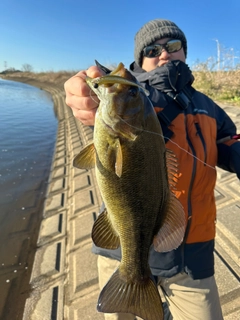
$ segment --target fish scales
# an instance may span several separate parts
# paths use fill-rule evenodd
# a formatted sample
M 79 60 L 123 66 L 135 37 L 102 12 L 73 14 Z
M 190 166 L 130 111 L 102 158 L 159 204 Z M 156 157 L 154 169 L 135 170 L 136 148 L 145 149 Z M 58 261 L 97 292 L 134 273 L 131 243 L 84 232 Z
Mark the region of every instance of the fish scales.
M 150 247 L 153 244 L 156 251 L 166 251 L 178 248 L 183 238 L 185 226 L 184 210 L 168 185 L 174 186 L 176 182 L 174 176 L 176 165 L 176 160 L 173 154 L 166 149 L 160 125 L 152 105 L 145 92 L 130 73 L 120 63 L 118 68 L 108 75 L 95 79 L 87 78 L 87 82 L 100 99 L 100 104 L 96 116 L 94 130 L 94 141 L 83 149 L 74 160 L 74 165 L 82 169 L 95 167 L 98 186 L 106 208 L 98 218 L 93 227 L 92 234 L 93 241 L 97 246 L 109 249 L 117 249 L 121 244 L 122 256 L 120 265 L 100 293 L 97 310 L 106 313 L 131 313 L 147 320 L 158 320 L 163 319 L 163 311 L 161 299 L 152 277 L 148 261 Z

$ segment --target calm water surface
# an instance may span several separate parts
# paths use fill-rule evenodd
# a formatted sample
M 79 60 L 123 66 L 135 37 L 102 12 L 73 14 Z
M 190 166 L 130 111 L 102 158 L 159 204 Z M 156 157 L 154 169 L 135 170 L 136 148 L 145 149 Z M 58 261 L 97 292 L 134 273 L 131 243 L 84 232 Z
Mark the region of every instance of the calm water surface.
M 29 280 L 39 227 L 42 215 L 42 209 L 54 148 L 57 126 L 57 119 L 55 118 L 51 96 L 42 90 L 25 84 L 0 79 L 0 286 L 1 290 L 0 303 L 0 318 L 7 315 L 10 308 L 24 296 Z

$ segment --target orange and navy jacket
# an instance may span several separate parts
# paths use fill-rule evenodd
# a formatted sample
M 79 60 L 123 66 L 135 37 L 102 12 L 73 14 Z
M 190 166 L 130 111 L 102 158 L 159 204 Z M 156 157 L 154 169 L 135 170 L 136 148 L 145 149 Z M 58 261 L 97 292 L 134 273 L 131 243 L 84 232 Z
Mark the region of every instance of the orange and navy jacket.
M 224 169 L 236 173 L 240 179 L 240 142 L 231 139 L 225 143 L 217 144 L 217 141 L 225 137 L 233 137 L 236 133 L 236 128 L 233 122 L 223 110 L 209 98 L 192 88 L 193 77 L 186 64 L 177 62 L 177 66 L 171 63 L 155 70 L 150 73 L 145 72 L 133 63 L 130 67 L 137 79 L 150 93 L 149 97 L 154 106 L 162 126 L 167 148 L 171 149 L 177 157 L 179 166 L 175 193 L 184 207 L 186 218 L 186 228 L 185 239 L 180 247 L 170 252 L 160 253 L 150 250 L 149 263 L 154 276 L 170 277 L 183 271 L 189 274 L 195 279 L 205 278 L 214 275 L 214 255 L 213 257 L 216 217 L 216 210 L 214 194 L 214 190 L 216 179 L 216 168 L 217 164 Z M 93 252 L 121 260 L 120 259 L 120 250 L 108 250 L 95 247 Z M 180 105 L 173 97 L 183 89 L 187 89 L 188 105 Z M 170 112 L 171 118 L 168 124 L 160 114 L 167 108 L 176 112 L 173 116 Z M 180 87 L 172 80 L 177 78 L 174 73 L 181 74 Z M 170 91 L 174 94 L 169 94 L 172 84 L 174 89 Z M 172 79 L 168 79 L 170 74 Z

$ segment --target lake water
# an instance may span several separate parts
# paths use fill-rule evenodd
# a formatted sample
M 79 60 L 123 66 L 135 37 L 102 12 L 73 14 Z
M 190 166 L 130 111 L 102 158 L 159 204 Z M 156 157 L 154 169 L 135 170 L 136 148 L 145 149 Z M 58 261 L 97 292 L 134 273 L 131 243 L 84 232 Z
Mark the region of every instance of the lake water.
M 42 215 L 43 204 L 54 150 L 57 126 L 57 120 L 54 114 L 53 103 L 49 94 L 37 88 L 21 83 L 0 79 L 0 286 L 1 290 L 0 305 L 0 318 L 4 319 L 10 316 L 9 311 L 14 304 L 15 315 L 19 309 L 19 319 L 21 319 L 21 310 L 24 299 L 27 295 L 28 286 L 40 223 Z

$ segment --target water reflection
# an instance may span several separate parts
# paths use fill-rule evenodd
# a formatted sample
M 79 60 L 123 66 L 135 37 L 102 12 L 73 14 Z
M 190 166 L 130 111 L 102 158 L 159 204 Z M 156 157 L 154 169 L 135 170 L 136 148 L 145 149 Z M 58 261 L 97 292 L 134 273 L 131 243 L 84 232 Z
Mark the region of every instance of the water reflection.
M 14 306 L 16 319 L 21 319 L 22 306 L 29 290 L 28 286 L 40 223 L 42 215 L 42 210 L 54 147 L 57 124 L 54 114 L 51 96 L 45 92 L 25 84 L 0 79 L 0 209 L 0 286 L 1 290 L 0 309 L 0 319 L 9 319 L 10 309 Z

